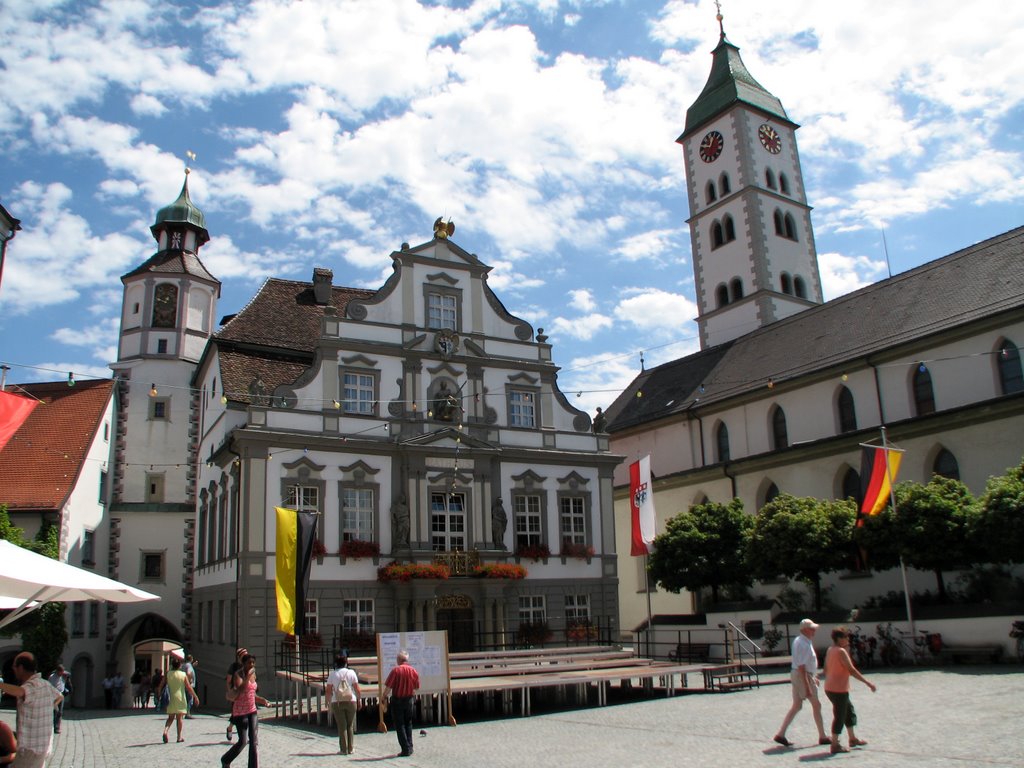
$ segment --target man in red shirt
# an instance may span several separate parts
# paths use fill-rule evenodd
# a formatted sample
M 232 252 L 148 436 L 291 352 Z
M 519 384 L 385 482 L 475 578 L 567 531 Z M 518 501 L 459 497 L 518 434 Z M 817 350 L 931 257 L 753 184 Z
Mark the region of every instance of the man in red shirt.
M 393 723 L 401 749 L 400 756 L 410 756 L 413 752 L 412 720 L 413 710 L 413 698 L 420 685 L 418 672 L 408 662 L 408 653 L 404 649 L 397 654 L 397 665 L 390 672 L 385 682 L 384 700 L 390 701 Z

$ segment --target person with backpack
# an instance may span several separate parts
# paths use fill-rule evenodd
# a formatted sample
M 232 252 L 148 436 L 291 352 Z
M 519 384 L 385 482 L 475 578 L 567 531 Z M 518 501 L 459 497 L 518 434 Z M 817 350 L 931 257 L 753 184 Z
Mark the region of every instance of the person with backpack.
M 354 743 L 356 712 L 361 706 L 361 694 L 357 674 L 349 668 L 347 656 L 339 653 L 335 657 L 335 669 L 328 677 L 325 684 L 326 700 L 335 720 L 339 738 L 340 754 L 346 755 L 354 753 Z

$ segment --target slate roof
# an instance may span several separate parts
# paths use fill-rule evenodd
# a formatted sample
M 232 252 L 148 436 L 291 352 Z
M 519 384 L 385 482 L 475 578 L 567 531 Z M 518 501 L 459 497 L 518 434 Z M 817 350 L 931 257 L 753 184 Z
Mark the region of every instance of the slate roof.
M 746 68 L 739 54 L 739 48 L 727 40 L 723 31 L 718 45 L 713 52 L 712 67 L 707 81 L 701 93 L 687 111 L 684 132 L 679 141 L 689 132 L 730 108 L 733 104 L 742 102 L 787 122 L 790 122 L 780 100 L 758 83 Z
M 321 335 L 321 323 L 326 306 L 315 303 L 312 283 L 308 282 L 269 278 L 246 306 L 229 320 L 213 337 L 219 352 L 221 374 L 226 395 L 233 402 L 253 403 L 248 387 L 256 377 L 262 379 L 268 396 L 279 386 L 292 383 L 312 364 L 315 350 Z M 330 304 L 342 318 L 350 300 L 372 298 L 377 291 L 332 286 Z
M 180 251 L 164 250 L 156 253 L 138 267 L 122 276 L 122 280 L 140 274 L 151 273 L 190 274 L 220 285 L 220 281 L 209 272 L 195 253 Z
M 766 326 L 727 343 L 678 359 L 641 373 L 607 410 L 609 433 L 677 414 L 690 408 L 696 398 L 703 406 L 763 389 L 771 378 L 776 383 L 859 360 L 868 355 L 1011 310 L 1024 308 L 1024 227 L 1020 227 L 926 264 Z
M 42 401 L 0 452 L 0 503 L 6 503 L 11 511 L 24 510 L 60 510 L 80 475 L 88 449 L 102 423 L 103 415 L 112 396 L 114 381 L 104 380 L 79 380 L 74 387 L 68 387 L 65 381 L 11 386 L 9 391 L 19 394 L 28 394 Z

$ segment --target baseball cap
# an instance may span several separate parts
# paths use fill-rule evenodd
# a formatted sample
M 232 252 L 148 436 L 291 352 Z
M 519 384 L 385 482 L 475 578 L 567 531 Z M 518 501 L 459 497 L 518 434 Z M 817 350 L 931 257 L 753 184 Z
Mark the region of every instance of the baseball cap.
M 815 630 L 819 628 L 819 625 L 811 620 L 810 618 L 804 618 L 800 623 L 799 627 L 801 631 L 805 629 L 810 629 Z

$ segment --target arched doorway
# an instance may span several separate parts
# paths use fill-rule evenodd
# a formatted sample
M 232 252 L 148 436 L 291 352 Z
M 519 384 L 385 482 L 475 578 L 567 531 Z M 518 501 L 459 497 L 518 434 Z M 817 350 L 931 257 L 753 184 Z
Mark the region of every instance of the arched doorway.
M 449 652 L 471 651 L 475 650 L 475 627 L 473 607 L 472 601 L 466 595 L 443 595 L 437 599 L 436 614 L 436 625 L 438 630 L 447 630 Z

